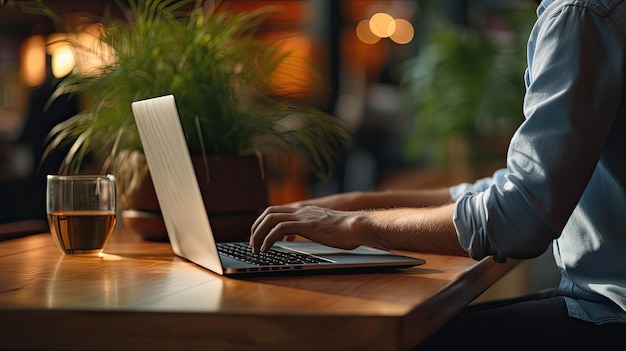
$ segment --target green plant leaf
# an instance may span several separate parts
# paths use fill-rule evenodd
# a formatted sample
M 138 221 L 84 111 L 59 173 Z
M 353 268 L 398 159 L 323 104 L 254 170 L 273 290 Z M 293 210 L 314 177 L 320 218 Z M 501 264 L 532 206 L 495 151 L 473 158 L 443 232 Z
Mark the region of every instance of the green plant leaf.
M 96 47 L 84 47 L 77 41 L 71 42 L 76 52 L 95 52 L 104 64 L 89 72 L 78 70 L 62 80 L 52 98 L 67 94 L 78 94 L 86 99 L 87 107 L 77 115 L 55 127 L 49 136 L 48 153 L 62 145 L 72 145 L 63 166 L 63 171 L 78 171 L 85 155 L 94 154 L 105 160 L 104 165 L 115 168 L 118 154 L 129 150 L 142 150 L 130 105 L 134 101 L 171 94 L 175 96 L 191 152 L 208 155 L 250 155 L 266 148 L 304 154 L 316 175 L 326 177 L 350 143 L 350 136 L 338 119 L 313 108 L 297 106 L 285 96 L 279 96 L 271 78 L 289 55 L 270 43 L 259 40 L 257 32 L 273 8 L 267 7 L 248 12 L 234 13 L 219 10 L 219 6 L 209 7 L 210 2 L 195 0 L 130 0 L 128 4 L 118 3 L 129 15 L 127 19 L 103 18 L 102 34 Z M 43 13 L 49 11 L 42 1 L 36 1 Z M 115 58 L 107 62 L 107 55 Z

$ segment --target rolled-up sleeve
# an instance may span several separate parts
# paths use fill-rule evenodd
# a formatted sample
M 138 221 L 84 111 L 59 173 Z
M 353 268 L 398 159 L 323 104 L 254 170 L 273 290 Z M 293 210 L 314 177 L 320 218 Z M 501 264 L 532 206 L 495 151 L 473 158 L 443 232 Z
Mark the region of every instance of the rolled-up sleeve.
M 619 109 L 624 83 L 624 50 L 620 36 L 602 15 L 586 8 L 573 6 L 551 6 L 538 20 L 531 34 L 527 75 L 527 90 L 524 102 L 525 121 L 512 137 L 507 156 L 507 169 L 497 174 L 497 178 L 449 189 L 456 201 L 454 222 L 461 244 L 475 260 L 491 255 L 500 263 L 508 258 L 532 258 L 544 252 L 552 241 L 559 236 L 576 206 L 597 164 Z
M 450 187 L 449 191 L 451 199 L 455 201 L 459 199 L 462 194 L 469 191 L 476 192 L 481 192 L 485 190 L 494 184 L 499 184 L 503 185 L 506 181 L 505 176 L 508 170 L 504 169 L 500 169 L 495 171 L 492 176 L 479 179 L 475 182 L 471 183 L 463 183 Z

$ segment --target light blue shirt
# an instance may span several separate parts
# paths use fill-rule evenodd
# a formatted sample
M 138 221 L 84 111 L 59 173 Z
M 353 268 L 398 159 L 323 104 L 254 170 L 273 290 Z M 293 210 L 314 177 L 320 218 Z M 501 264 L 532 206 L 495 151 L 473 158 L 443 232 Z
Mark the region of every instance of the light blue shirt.
M 560 294 L 565 296 L 570 316 L 600 324 L 610 322 L 626 322 L 626 16 L 626 0 L 544 0 L 537 10 L 538 18 L 531 32 L 528 43 L 528 67 L 525 74 L 526 92 L 523 107 L 525 120 L 513 136 L 507 153 L 507 168 L 473 184 L 462 184 L 449 189 L 456 202 L 454 220 L 460 243 L 476 260 L 491 255 L 499 263 L 509 258 L 530 258 L 540 255 L 553 243 L 555 261 L 561 272 Z

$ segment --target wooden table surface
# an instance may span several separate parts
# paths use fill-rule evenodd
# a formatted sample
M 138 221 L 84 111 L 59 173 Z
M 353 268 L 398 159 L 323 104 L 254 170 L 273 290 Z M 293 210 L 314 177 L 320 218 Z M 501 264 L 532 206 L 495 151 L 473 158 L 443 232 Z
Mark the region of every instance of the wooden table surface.
M 102 258 L 62 255 L 48 233 L 0 242 L 0 349 L 11 350 L 278 350 L 407 350 L 416 345 L 515 266 L 516 262 L 499 264 L 488 258 L 478 262 L 466 257 L 413 254 L 426 260 L 426 265 L 384 273 L 338 274 L 236 278 L 221 277 L 174 255 L 169 244 L 142 241 L 128 234 L 115 233 Z

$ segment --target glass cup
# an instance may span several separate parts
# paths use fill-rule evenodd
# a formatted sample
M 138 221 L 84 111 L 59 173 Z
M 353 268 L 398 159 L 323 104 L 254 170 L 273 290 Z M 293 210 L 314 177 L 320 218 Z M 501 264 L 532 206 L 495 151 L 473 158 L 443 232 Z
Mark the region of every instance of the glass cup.
M 47 175 L 46 201 L 48 221 L 52 235 L 59 249 L 65 254 L 101 255 L 113 231 L 116 221 L 116 184 L 114 175 Z

